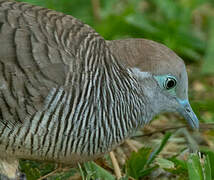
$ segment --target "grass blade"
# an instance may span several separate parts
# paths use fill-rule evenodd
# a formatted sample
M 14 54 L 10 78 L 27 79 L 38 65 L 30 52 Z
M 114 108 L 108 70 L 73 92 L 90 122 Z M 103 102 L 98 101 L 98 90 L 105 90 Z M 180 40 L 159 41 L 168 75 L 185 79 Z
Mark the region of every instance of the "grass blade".
M 204 166 L 204 179 L 207 180 L 212 180 L 212 176 L 211 169 L 210 159 L 209 155 L 206 155 Z
M 154 150 L 151 154 L 149 160 L 147 161 L 147 165 L 150 165 L 158 154 L 161 152 L 164 147 L 171 136 L 171 133 L 168 132 L 168 134 L 167 132 L 163 139 L 159 147 Z
M 192 180 L 204 180 L 203 176 L 203 172 L 199 157 L 197 154 L 190 154 L 190 155 L 187 162 L 188 171 L 189 179 Z

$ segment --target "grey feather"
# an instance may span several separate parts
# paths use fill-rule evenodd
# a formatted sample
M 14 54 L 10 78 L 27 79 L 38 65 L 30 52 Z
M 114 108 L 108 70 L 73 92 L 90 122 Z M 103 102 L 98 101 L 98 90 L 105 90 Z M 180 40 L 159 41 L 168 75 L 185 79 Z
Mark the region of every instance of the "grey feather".
M 102 154 L 123 141 L 125 137 L 129 136 L 143 121 L 135 122 L 135 118 L 139 119 L 143 114 L 144 105 L 140 96 L 140 87 L 133 75 L 118 61 L 114 57 L 104 39 L 89 26 L 70 16 L 40 7 L 34 6 L 24 3 L 20 3 L 5 0 L 0 2 L 0 20 L 1 24 L 0 39 L 1 43 L 0 60 L 1 70 L 0 75 L 1 92 L 0 101 L 0 111 L 2 115 L 0 119 L 2 123 L 0 127 L 0 151 L 6 150 L 8 155 L 22 158 L 55 161 L 74 164 L 78 161 L 83 161 L 85 156 L 90 159 Z M 127 117 L 123 115 L 122 109 L 130 114 Z M 133 96 L 139 103 L 132 102 Z M 118 112 L 113 110 L 118 107 Z M 74 155 L 79 158 L 75 160 Z M 134 111 L 133 116 L 130 110 Z M 129 122 L 129 118 L 134 120 Z

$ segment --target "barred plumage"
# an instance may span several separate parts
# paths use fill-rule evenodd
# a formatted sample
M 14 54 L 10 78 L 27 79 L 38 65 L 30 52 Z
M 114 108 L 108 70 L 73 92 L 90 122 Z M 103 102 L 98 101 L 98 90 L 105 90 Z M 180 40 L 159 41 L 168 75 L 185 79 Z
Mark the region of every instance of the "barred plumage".
M 137 128 L 147 123 L 158 113 L 176 111 L 186 118 L 192 127 L 198 128 L 199 124 L 196 116 L 192 110 L 188 100 L 188 80 L 184 63 L 174 52 L 162 45 L 149 40 L 141 39 L 131 39 L 111 41 L 106 41 L 97 33 L 93 29 L 71 16 L 40 7 L 8 0 L 0 0 L 0 112 L 0 165 L 6 163 L 11 165 L 13 161 L 17 168 L 17 159 L 32 159 L 46 161 L 52 161 L 60 163 L 74 164 L 96 158 L 109 151 L 129 137 L 135 132 Z M 176 83 L 168 88 L 164 85 L 171 79 Z M 7 172 L 1 168 L 0 172 Z
M 0 139 L 1 140 L 0 151 L 6 151 L 8 155 L 23 158 L 54 161 L 74 164 L 76 160 L 70 161 L 75 156 L 85 155 L 89 158 L 105 153 L 128 137 L 144 120 L 137 121 L 140 117 L 149 118 L 142 115 L 145 110 L 143 102 L 146 99 L 141 97 L 141 90 L 138 83 L 130 71 L 118 62 L 110 51 L 104 39 L 97 34 L 93 29 L 74 18 L 51 10 L 22 3 L 18 3 L 4 0 L 0 2 L 0 16 L 1 28 L 0 39 L 2 43 L 0 52 L 1 74 L 0 76 L 1 92 L 0 101 L 1 99 L 0 110 L 1 114 Z

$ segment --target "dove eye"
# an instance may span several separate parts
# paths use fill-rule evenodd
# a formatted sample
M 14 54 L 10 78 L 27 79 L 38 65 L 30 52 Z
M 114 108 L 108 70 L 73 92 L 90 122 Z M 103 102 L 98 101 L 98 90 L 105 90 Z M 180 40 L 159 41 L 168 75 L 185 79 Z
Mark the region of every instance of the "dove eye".
M 164 83 L 164 88 L 168 90 L 174 88 L 177 84 L 177 82 L 175 78 L 171 77 L 167 77 L 166 81 Z

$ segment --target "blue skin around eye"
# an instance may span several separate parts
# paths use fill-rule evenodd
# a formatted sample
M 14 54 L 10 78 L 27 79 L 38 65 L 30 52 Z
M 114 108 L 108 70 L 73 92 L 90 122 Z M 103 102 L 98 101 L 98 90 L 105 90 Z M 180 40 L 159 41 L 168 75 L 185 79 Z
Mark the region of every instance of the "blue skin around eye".
M 176 86 L 172 88 L 168 89 L 166 89 L 164 85 L 168 77 L 169 78 L 175 79 L 176 82 L 176 78 L 174 76 L 168 75 L 162 75 L 160 76 L 154 76 L 155 80 L 156 79 L 158 83 L 161 88 L 166 90 L 171 94 L 175 96 L 176 96 L 175 89 Z

